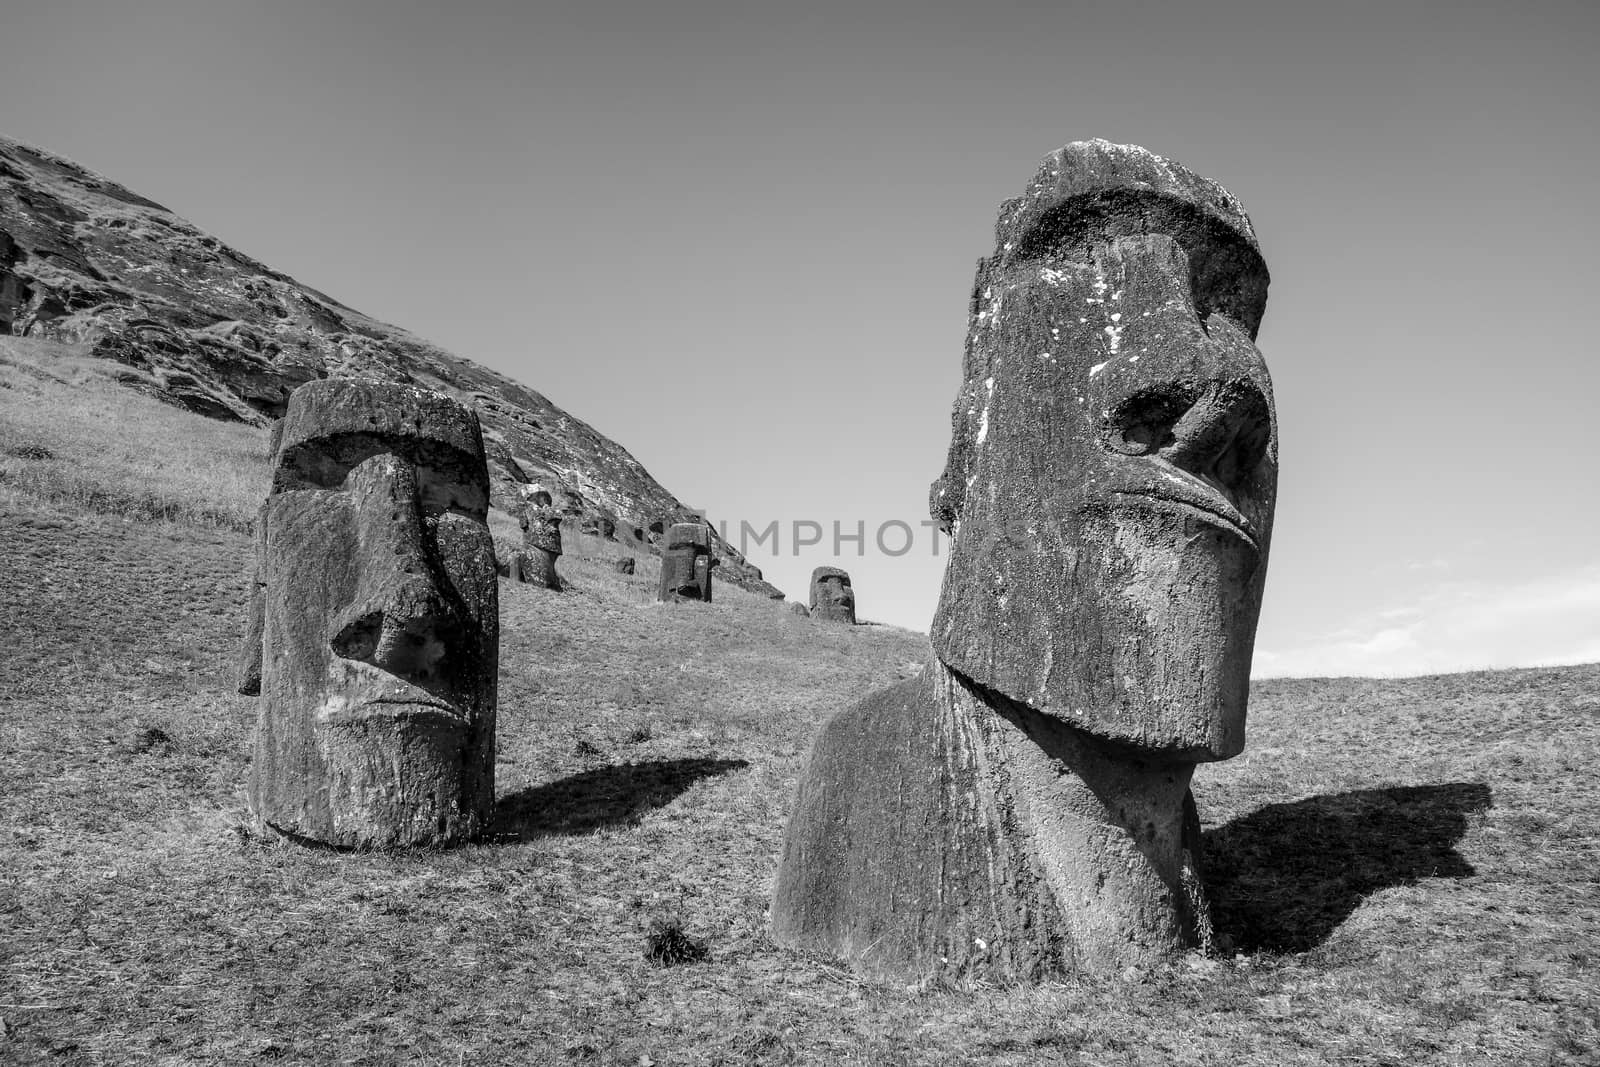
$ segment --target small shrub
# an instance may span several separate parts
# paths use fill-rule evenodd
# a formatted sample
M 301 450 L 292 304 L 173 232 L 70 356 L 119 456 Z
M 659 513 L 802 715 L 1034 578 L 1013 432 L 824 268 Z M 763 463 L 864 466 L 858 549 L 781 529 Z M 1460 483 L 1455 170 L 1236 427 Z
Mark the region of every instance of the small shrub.
M 638 744 L 650 741 L 652 738 L 652 731 L 648 725 L 643 725 L 634 728 L 628 733 L 624 740 L 626 744 Z
M 671 917 L 653 919 L 645 936 L 645 955 L 652 963 L 662 966 L 669 966 L 704 961 L 710 955 L 704 943 L 690 936 L 683 928 L 679 920 Z
M 126 747 L 132 753 L 144 753 L 161 746 L 171 746 L 172 738 L 163 730 L 157 727 L 146 727 L 135 731 L 128 741 Z

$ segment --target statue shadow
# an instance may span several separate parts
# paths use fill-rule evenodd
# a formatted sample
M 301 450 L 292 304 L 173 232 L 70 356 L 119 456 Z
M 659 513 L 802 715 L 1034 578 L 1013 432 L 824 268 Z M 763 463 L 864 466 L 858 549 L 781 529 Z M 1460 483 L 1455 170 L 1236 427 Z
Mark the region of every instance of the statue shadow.
M 1219 948 L 1237 952 L 1302 952 L 1320 945 L 1370 895 L 1387 887 L 1411 884 L 1426 878 L 1461 878 L 1476 872 L 1453 848 L 1468 829 L 1468 816 L 1492 806 L 1492 794 L 1486 783 L 1462 783 L 1358 790 L 1269 805 L 1204 834 L 1203 861 Z
M 693 758 L 605 766 L 504 796 L 497 801 L 493 840 L 504 842 L 524 841 L 543 836 L 589 834 L 607 826 L 634 825 L 648 812 L 670 803 L 697 781 L 747 767 L 749 762 L 740 759 Z

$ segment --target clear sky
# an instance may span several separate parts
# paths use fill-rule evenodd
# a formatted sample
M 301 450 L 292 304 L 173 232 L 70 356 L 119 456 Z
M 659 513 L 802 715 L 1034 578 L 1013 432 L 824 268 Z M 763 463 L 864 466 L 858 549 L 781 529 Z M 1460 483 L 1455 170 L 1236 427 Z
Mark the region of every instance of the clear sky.
M 831 539 L 794 555 L 793 522 L 867 526 L 866 554 L 843 545 L 863 617 L 925 630 L 943 569 L 923 528 L 927 484 L 943 467 L 974 259 L 988 251 L 998 201 L 1019 192 L 1045 152 L 1090 136 L 1144 145 L 1226 185 L 1250 211 L 1275 280 L 1259 342 L 1275 377 L 1282 443 L 1280 498 L 1256 674 L 1393 673 L 1600 660 L 1600 507 L 1594 490 L 1600 223 L 1600 4 L 1578 3 L 768 3 L 197 0 L 0 2 L 0 133 L 62 153 L 149 196 L 250 254 L 354 306 L 523 380 L 630 449 L 677 496 L 731 525 L 781 523 L 779 551 L 751 555 L 792 598 L 803 598 L 811 567 L 835 561 Z M 889 557 L 871 543 L 874 530 L 897 519 L 917 530 L 911 553 Z

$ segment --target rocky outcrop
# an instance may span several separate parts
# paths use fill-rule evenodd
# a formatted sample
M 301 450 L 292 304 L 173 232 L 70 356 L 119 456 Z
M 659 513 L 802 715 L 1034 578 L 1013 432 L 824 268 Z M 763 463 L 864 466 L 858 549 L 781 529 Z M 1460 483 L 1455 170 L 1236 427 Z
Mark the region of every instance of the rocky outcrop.
M 537 481 L 551 488 L 557 506 L 591 525 L 632 530 L 642 546 L 651 522 L 690 519 L 696 514 L 655 481 L 627 450 L 527 387 L 395 327 L 376 321 L 228 246 L 159 205 L 62 157 L 0 138 L 0 331 L 81 345 L 95 355 L 134 366 L 149 375 L 155 396 L 203 415 L 263 425 L 284 412 L 289 394 L 303 382 L 326 377 L 371 377 L 443 391 L 477 409 L 483 428 L 496 506 L 515 511 L 519 486 Z M 735 549 L 713 538 L 722 579 L 771 596 L 781 595 Z

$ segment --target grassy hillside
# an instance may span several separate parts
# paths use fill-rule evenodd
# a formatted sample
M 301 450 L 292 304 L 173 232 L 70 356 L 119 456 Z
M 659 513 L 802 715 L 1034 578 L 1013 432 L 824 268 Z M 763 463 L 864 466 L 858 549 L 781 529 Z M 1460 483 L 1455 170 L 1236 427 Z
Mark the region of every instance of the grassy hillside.
M 1327 679 L 1259 683 L 1246 755 L 1196 775 L 1224 953 L 1138 982 L 1069 982 L 1038 988 L 904 988 L 859 982 L 827 963 L 776 949 L 765 933 L 766 900 L 794 775 L 817 723 L 855 695 L 913 672 L 925 639 L 887 627 L 836 628 L 789 616 L 780 604 L 723 585 L 713 606 L 654 604 L 655 558 L 643 555 L 632 578 L 610 569 L 619 545 L 570 538 L 564 594 L 503 584 L 498 836 L 463 850 L 408 855 L 311 851 L 250 834 L 240 798 L 254 701 L 233 694 L 227 672 L 239 631 L 251 518 L 264 486 L 262 431 L 208 421 L 141 397 L 68 349 L 8 340 L 0 349 L 0 1042 L 3 1063 L 700 1064 L 1227 1064 L 1596 1063 L 1600 1034 L 1600 787 L 1600 666 L 1383 681 Z M 676 943 L 683 963 L 650 959 Z

